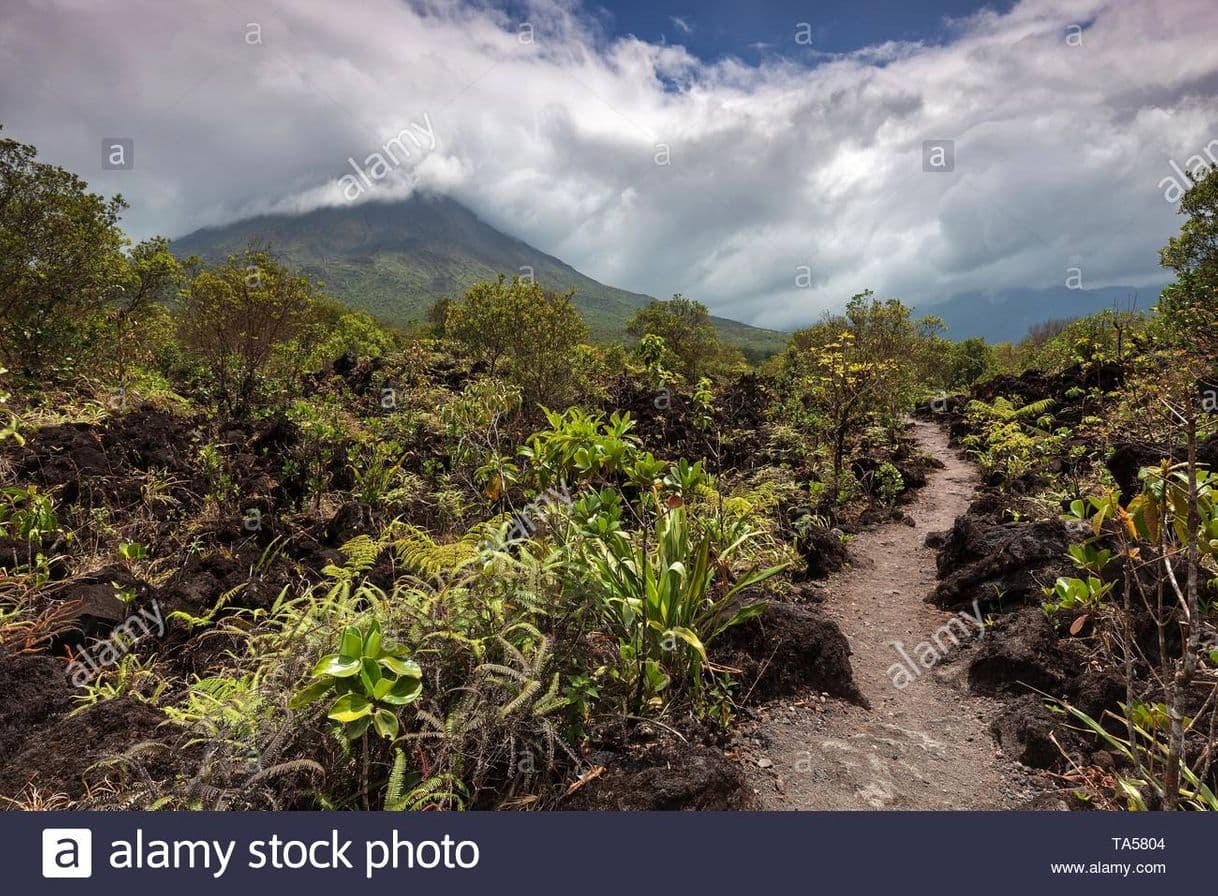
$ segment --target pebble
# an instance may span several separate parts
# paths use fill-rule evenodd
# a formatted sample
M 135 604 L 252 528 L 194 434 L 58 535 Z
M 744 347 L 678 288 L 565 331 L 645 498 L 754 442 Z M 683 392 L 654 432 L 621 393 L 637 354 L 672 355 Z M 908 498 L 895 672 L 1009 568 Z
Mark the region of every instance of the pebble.
M 769 768 L 773 766 L 773 762 L 768 758 L 764 757 L 757 760 L 758 767 L 763 768 Z

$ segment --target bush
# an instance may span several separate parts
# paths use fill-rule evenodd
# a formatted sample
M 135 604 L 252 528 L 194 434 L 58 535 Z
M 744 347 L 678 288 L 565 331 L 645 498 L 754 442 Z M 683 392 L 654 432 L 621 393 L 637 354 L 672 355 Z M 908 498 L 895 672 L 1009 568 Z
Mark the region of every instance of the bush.
M 301 335 L 316 313 L 315 288 L 309 279 L 292 274 L 265 251 L 252 248 L 239 255 L 231 255 L 224 263 L 198 271 L 185 290 L 179 317 L 179 333 L 184 347 L 209 373 L 218 403 L 225 411 L 239 416 L 248 412 L 266 378 L 277 349 Z

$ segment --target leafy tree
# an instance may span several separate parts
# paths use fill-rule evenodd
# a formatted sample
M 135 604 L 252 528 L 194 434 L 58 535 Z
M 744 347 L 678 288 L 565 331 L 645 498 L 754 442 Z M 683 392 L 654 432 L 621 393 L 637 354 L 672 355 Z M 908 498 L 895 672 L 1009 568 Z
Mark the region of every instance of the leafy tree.
M 796 382 L 830 446 L 834 489 L 840 481 L 850 438 L 875 418 L 894 428 L 915 398 L 920 384 L 918 369 L 919 335 L 911 318 L 910 309 L 897 300 L 878 301 L 870 290 L 851 297 L 844 314 L 834 316 L 794 334 L 788 353 L 788 368 L 795 376 Z
M 471 286 L 460 299 L 449 303 L 445 309 L 443 327 L 447 336 L 460 344 L 470 354 L 487 365 L 491 374 L 495 376 L 500 364 L 509 352 L 516 323 L 524 312 L 530 284 L 515 276 L 510 284 L 502 274 L 494 281 L 482 281 Z
M 186 350 L 205 365 L 213 378 L 221 408 L 238 415 L 247 412 L 277 348 L 298 337 L 316 312 L 316 287 L 305 277 L 295 275 L 262 249 L 250 248 L 218 265 L 198 271 L 185 290 L 179 320 L 179 333 Z
M 37 161 L 35 148 L 10 139 L 0 140 L 0 320 L 0 356 L 17 372 L 28 377 L 70 369 L 85 342 L 89 326 L 125 280 L 129 270 L 122 249 L 126 241 L 116 222 L 126 205 L 120 195 L 109 199 L 88 191 L 85 181 L 63 168 Z
M 1182 197 L 1179 212 L 1188 216 L 1179 233 L 1160 252 L 1161 264 L 1176 271 L 1176 282 L 1165 289 L 1158 307 L 1179 336 L 1202 354 L 1212 357 L 1218 354 L 1218 166 L 1196 176 L 1193 184 Z
M 185 273 L 180 263 L 170 250 L 168 239 L 156 237 L 140 243 L 133 247 L 127 257 L 126 269 L 111 293 L 113 297 L 108 306 L 108 322 L 112 328 L 117 377 L 120 389 L 126 388 L 128 363 L 133 352 L 132 341 L 132 329 L 141 324 L 154 305 L 165 305 L 173 301 L 185 278 Z
M 565 401 L 576 376 L 578 348 L 589 332 L 573 302 L 573 292 L 559 294 L 545 291 L 533 280 L 514 277 L 510 282 L 501 274 L 497 280 L 475 284 L 459 299 L 452 302 L 445 319 L 446 333 L 472 355 L 487 363 L 491 375 L 501 375 L 519 387 L 526 405 Z
M 449 297 L 441 297 L 428 306 L 424 313 L 424 319 L 433 336 L 443 339 L 447 336 L 446 323 L 452 302 Z
M 660 337 L 677 370 L 691 383 L 707 371 L 710 366 L 723 356 L 724 351 L 706 305 L 676 293 L 670 301 L 653 301 L 633 314 L 627 323 L 627 333 L 639 339 L 651 335 Z
M 973 337 L 953 344 L 949 356 L 948 387 L 953 388 L 966 387 L 974 383 L 993 369 L 996 362 L 993 348 L 982 338 Z
M 314 304 L 315 316 L 310 326 L 300 339 L 300 354 L 305 360 L 302 366 L 306 369 L 316 369 L 348 353 L 356 357 L 371 358 L 384 357 L 393 351 L 396 345 L 395 334 L 366 312 L 350 309 L 338 302 L 325 297 L 317 297 Z

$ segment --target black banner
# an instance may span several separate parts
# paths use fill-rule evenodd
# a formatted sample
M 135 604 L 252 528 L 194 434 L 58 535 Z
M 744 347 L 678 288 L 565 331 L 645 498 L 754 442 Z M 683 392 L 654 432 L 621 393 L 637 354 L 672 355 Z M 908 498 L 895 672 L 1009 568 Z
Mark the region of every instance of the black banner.
M 0 843 L 4 843 L 6 893 L 83 891 L 92 881 L 114 894 L 162 893 L 168 885 L 174 894 L 247 893 L 288 884 L 307 894 L 338 884 L 344 892 L 486 893 L 489 889 L 546 894 L 845 892 L 944 893 L 1102 893 L 1143 891 L 1168 883 L 1213 887 L 1215 826 L 1207 816 L 1192 814 L 1035 813 L 542 814 L 134 813 L 0 813 Z

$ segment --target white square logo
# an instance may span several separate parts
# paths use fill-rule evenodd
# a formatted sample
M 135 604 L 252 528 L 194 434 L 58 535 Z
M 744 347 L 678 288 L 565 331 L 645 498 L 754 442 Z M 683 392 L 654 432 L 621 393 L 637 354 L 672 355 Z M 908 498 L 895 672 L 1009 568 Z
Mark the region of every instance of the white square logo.
M 42 837 L 42 877 L 47 878 L 90 878 L 92 873 L 92 833 L 90 829 L 44 829 Z

